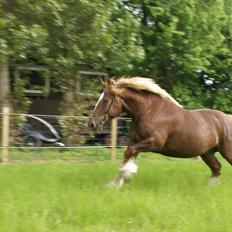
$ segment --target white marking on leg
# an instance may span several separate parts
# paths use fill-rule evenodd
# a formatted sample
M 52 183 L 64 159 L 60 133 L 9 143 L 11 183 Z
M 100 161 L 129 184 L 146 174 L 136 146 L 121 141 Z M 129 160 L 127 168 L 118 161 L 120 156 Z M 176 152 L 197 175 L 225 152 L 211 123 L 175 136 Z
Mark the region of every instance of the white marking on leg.
M 220 184 L 220 180 L 219 177 L 215 176 L 216 177 L 211 177 L 209 180 L 208 184 L 212 186 Z
M 136 172 L 137 172 L 138 168 L 137 163 L 136 165 L 135 160 L 136 159 L 132 158 L 128 160 L 128 162 L 123 165 L 119 170 L 119 172 L 117 176 L 114 181 L 111 182 L 109 186 L 113 187 L 117 189 L 120 189 L 124 184 L 127 180 L 127 182 L 131 180 Z
M 123 165 L 124 166 L 120 168 L 120 172 L 122 173 L 122 178 L 123 176 L 124 180 L 131 180 L 135 173 L 137 172 L 138 168 L 137 164 L 135 162 L 134 158 L 130 158 L 132 159 L 129 159 L 127 163 Z
M 124 180 L 125 179 L 121 178 L 121 176 L 119 176 L 114 180 L 112 181 L 108 184 L 106 185 L 111 188 L 120 189 L 124 184 Z

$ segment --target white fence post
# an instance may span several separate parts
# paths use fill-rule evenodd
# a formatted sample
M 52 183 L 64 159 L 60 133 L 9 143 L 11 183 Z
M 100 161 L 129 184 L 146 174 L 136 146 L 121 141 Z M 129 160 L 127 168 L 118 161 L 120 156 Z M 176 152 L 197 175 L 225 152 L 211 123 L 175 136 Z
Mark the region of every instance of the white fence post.
M 2 109 L 2 114 L 3 112 L 2 119 L 2 151 L 2 162 L 7 162 L 8 160 L 8 154 L 9 138 L 9 134 L 10 120 L 9 118 L 10 108 L 6 106 L 5 105 Z
M 112 119 L 111 126 L 111 152 L 110 159 L 113 160 L 116 158 L 116 154 L 117 142 L 117 118 L 113 118 L 115 119 Z

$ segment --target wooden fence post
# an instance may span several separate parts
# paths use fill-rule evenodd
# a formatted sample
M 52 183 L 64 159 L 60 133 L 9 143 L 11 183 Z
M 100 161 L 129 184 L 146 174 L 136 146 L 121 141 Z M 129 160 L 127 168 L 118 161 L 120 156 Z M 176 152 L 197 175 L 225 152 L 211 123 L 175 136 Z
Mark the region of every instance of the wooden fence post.
M 113 118 L 115 119 L 112 119 L 111 126 L 111 152 L 110 159 L 113 160 L 116 158 L 117 141 L 117 118 Z
M 7 57 L 1 57 L 0 64 L 0 102 L 2 105 L 2 114 L 3 112 L 2 119 L 2 148 L 3 146 L 2 153 L 2 162 L 6 162 L 8 159 L 8 154 L 9 134 L 9 128 L 10 124 L 9 119 L 10 106 L 9 101 L 10 88 L 9 73 L 9 68 L 8 61 Z
M 9 138 L 9 132 L 10 122 L 9 118 L 10 108 L 6 106 L 5 105 L 2 109 L 2 114 L 3 112 L 2 119 L 2 162 L 7 162 L 8 160 L 8 154 Z

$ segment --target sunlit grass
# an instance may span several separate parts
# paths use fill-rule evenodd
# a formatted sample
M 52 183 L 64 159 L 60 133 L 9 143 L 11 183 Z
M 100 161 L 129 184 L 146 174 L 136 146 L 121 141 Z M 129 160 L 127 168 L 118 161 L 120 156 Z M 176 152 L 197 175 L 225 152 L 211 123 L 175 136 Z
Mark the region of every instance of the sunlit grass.
M 232 167 L 223 162 L 222 184 L 213 187 L 206 184 L 210 173 L 207 167 L 200 160 L 176 160 L 146 155 L 138 159 L 139 171 L 134 180 L 118 192 L 105 186 L 116 174 L 120 161 L 95 160 L 95 162 L 68 163 L 64 161 L 56 163 L 51 162 L 43 164 L 8 164 L 0 166 L 0 231 L 6 232 L 21 232 L 70 231 L 90 232 L 127 231 L 143 232 L 156 231 L 194 231 L 216 231 L 232 231 L 231 219 L 232 205 Z

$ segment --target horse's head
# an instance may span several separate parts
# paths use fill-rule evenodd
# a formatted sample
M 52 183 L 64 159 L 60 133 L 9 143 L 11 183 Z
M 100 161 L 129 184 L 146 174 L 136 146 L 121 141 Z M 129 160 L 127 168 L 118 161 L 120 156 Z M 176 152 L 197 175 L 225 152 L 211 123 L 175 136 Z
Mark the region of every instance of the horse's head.
M 122 101 L 118 95 L 113 91 L 114 87 L 114 81 L 111 79 L 107 79 L 106 81 L 102 81 L 103 87 L 104 85 L 104 90 L 99 99 L 89 120 L 88 125 L 91 129 L 95 130 L 101 125 L 102 125 L 109 120 L 118 116 L 119 116 L 122 111 Z

